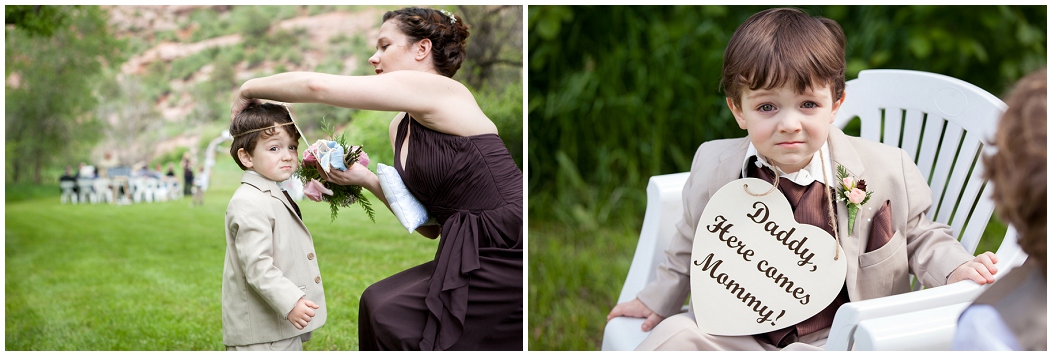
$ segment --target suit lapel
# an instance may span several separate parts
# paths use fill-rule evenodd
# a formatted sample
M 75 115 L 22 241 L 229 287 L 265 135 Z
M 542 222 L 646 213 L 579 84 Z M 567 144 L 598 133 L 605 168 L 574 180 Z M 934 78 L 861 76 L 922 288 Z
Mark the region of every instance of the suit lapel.
M 855 289 L 858 268 L 858 258 L 863 250 L 864 238 L 858 233 L 849 230 L 848 213 L 846 203 L 842 201 L 835 201 L 835 207 L 837 211 L 837 224 L 840 242 L 847 258 L 848 270 L 846 281 L 850 293 Z M 843 166 L 850 176 L 862 179 L 865 168 L 859 155 L 844 133 L 838 128 L 831 125 L 828 137 L 828 141 L 833 173 L 837 172 L 837 166 Z M 862 216 L 864 209 L 860 209 L 856 218 L 855 231 L 860 231 L 866 218 Z M 831 177 L 833 187 L 839 188 L 839 183 L 835 176 Z
M 741 172 L 748 147 L 749 142 L 747 136 L 736 142 L 720 153 L 716 172 L 714 177 L 709 179 L 708 194 L 710 198 L 713 195 L 726 184 L 740 178 Z
M 286 199 L 280 188 L 276 182 L 267 179 L 254 173 L 250 173 L 246 171 L 243 175 L 242 179 L 242 183 L 246 183 L 255 187 L 261 191 L 271 196 L 271 198 L 278 200 L 283 205 L 284 205 L 287 211 L 305 232 L 310 236 L 308 231 L 304 223 L 296 213 L 290 202 Z

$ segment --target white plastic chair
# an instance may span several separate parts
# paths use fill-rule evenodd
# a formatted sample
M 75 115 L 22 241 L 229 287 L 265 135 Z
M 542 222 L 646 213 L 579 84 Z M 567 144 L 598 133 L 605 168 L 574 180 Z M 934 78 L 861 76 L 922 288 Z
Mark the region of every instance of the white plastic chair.
M 183 198 L 182 184 L 178 178 L 172 177 L 167 177 L 166 175 L 165 179 L 169 188 L 169 200 L 178 200 Z
M 132 201 L 136 203 L 147 201 L 150 194 L 150 191 L 146 185 L 146 179 L 142 177 L 133 177 L 129 179 L 129 184 L 131 188 Z
M 114 196 L 113 189 L 111 186 L 111 180 L 107 178 L 100 177 L 95 179 L 94 186 L 94 190 L 96 197 L 95 201 L 92 203 L 114 203 Z
M 927 213 L 931 219 L 950 225 L 966 250 L 974 252 L 993 211 L 992 189 L 981 177 L 983 169 L 980 152 L 993 150 L 984 144 L 994 135 L 997 120 L 1007 107 L 1001 100 L 979 88 L 963 81 L 938 74 L 903 70 L 867 70 L 860 73 L 859 78 L 847 83 L 845 100 L 833 124 L 841 128 L 857 116 L 861 121 L 861 137 L 902 148 L 914 159 L 933 191 L 933 208 Z M 898 314 L 919 312 L 950 305 L 971 302 L 983 289 L 973 283 L 961 283 L 894 296 L 844 304 L 837 312 L 826 346 L 826 350 L 850 350 L 855 346 L 893 347 L 886 343 L 854 345 L 856 330 L 861 325 L 872 325 L 861 330 L 870 340 L 884 332 L 870 319 L 891 318 Z M 648 204 L 636 252 L 618 303 L 632 300 L 644 286 L 655 278 L 655 271 L 674 232 L 676 220 L 682 216 L 681 191 L 688 173 L 652 176 L 648 188 Z M 643 319 L 619 317 L 607 322 L 602 350 L 632 350 L 647 336 L 640 329 Z M 942 341 L 938 329 L 908 318 L 900 318 L 896 321 L 922 338 L 900 338 L 890 344 L 906 347 L 922 348 Z M 998 277 L 1027 258 L 1016 243 L 1016 232 L 1010 226 L 998 250 Z M 953 313 L 948 308 L 928 313 Z
M 155 180 L 156 184 L 153 190 L 153 195 L 154 201 L 161 202 L 169 200 L 170 196 L 171 196 L 170 187 L 166 179 L 162 178 L 150 178 Z
M 60 199 L 61 204 L 69 203 L 73 204 L 77 204 L 78 200 L 78 195 L 73 191 L 76 186 L 76 182 L 69 180 L 60 181 L 61 194 Z
M 78 200 L 82 203 L 95 202 L 96 196 L 94 190 L 94 179 L 90 178 L 77 178 L 77 184 L 79 191 L 79 195 Z

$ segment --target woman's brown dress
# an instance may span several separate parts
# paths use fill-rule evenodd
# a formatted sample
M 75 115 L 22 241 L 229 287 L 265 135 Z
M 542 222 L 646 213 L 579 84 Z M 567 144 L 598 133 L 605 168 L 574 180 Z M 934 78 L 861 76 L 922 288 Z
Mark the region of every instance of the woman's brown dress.
M 434 260 L 399 273 L 373 284 L 362 294 L 359 316 L 360 350 L 523 350 L 522 175 L 501 139 L 495 133 L 463 137 L 444 134 L 425 127 L 406 114 L 398 126 L 395 147 L 395 166 L 408 189 L 426 208 L 442 227 L 438 250 Z M 411 126 L 406 168 L 400 164 L 401 147 Z

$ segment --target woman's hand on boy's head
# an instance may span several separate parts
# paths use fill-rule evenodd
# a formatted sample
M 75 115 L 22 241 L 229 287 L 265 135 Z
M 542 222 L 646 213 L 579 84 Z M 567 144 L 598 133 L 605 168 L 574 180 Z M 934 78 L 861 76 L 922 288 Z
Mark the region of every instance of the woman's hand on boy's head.
M 247 98 L 239 94 L 231 106 L 231 122 L 235 118 L 237 114 L 250 104 L 255 103 L 261 103 L 258 99 L 251 98 Z
M 972 260 L 961 265 L 951 273 L 948 284 L 970 279 L 980 285 L 994 282 L 993 275 L 997 273 L 997 269 L 995 265 L 999 258 L 993 253 L 988 251 L 977 256 Z

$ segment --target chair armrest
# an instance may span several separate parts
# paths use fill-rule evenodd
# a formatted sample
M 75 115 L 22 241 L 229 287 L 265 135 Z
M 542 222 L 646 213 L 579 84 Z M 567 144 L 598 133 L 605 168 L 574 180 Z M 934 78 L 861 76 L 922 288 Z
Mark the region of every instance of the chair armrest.
M 640 236 L 626 280 L 618 299 L 618 303 L 630 301 L 656 276 L 656 267 L 660 262 L 675 230 L 675 225 L 682 213 L 682 189 L 690 172 L 679 173 L 655 176 L 651 177 L 647 189 L 647 204 Z
M 633 300 L 636 296 L 656 275 L 656 267 L 663 259 L 664 252 L 675 231 L 675 224 L 682 214 L 682 189 L 690 172 L 651 176 L 647 189 L 647 204 L 639 239 L 629 271 L 617 302 L 621 303 Z M 650 333 L 641 331 L 641 325 L 645 319 L 640 318 L 618 317 L 607 322 L 604 332 L 602 350 L 634 350 L 646 337 Z
M 604 336 L 601 351 L 632 351 L 648 336 L 650 332 L 644 332 L 641 328 L 644 318 L 617 317 L 610 320 L 606 325 L 604 332 Z
M 891 316 L 898 314 L 917 312 L 926 309 L 933 309 L 960 303 L 970 303 L 982 293 L 986 286 L 981 286 L 970 280 L 886 297 L 848 303 L 841 306 L 836 313 L 825 350 L 851 350 L 857 326 L 865 320 Z M 1027 259 L 1027 255 L 1021 251 L 1017 244 L 1002 244 L 998 251 L 999 261 L 996 265 L 998 272 L 994 275 L 995 280 L 1005 275 L 1012 269 L 1020 265 Z M 1009 227 L 1009 236 L 1014 240 L 1015 230 Z
M 969 303 L 973 300 L 982 292 L 983 288 L 972 281 L 964 281 L 953 284 L 885 297 L 847 303 L 841 306 L 836 313 L 825 349 L 842 351 L 851 349 L 857 326 L 863 321 L 878 318 L 942 307 L 950 304 Z
M 855 336 L 855 343 L 853 349 L 866 351 L 875 350 L 903 351 L 908 350 L 937 350 L 950 351 L 959 316 L 970 303 L 965 302 L 929 309 L 863 321 L 859 323 Z

